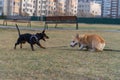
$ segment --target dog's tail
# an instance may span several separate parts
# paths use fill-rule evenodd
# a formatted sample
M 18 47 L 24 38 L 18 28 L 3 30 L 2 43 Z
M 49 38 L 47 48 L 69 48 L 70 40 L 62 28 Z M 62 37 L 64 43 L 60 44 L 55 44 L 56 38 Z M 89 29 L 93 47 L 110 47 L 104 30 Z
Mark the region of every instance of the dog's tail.
M 16 27 L 18 31 L 18 35 L 20 36 L 20 31 L 17 24 L 16 23 Z

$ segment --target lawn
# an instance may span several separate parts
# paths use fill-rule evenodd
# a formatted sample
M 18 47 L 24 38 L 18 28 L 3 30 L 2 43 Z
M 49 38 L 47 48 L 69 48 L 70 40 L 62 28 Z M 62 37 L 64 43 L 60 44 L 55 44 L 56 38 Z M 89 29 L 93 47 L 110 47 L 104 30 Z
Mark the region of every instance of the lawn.
M 20 49 L 18 45 L 16 50 L 13 49 L 15 43 L 18 36 L 18 33 L 16 29 L 0 29 L 0 80 L 119 80 L 120 78 L 120 44 L 120 36 L 119 38 L 120 32 L 116 32 L 102 31 L 105 29 L 99 30 L 100 26 L 99 24 L 98 26 L 98 30 L 97 28 L 89 30 L 87 26 L 87 30 L 79 30 L 58 30 L 60 29 L 54 30 L 48 30 L 47 29 L 46 34 L 51 38 L 45 42 L 44 41 L 40 41 L 42 45 L 46 47 L 46 49 L 42 49 L 37 46 L 34 46 L 35 50 L 36 51 L 32 51 L 29 44 L 27 44 L 27 43 L 23 45 L 23 49 Z M 102 36 L 105 40 L 106 41 L 106 45 L 105 49 L 107 49 L 106 51 L 100 52 L 79 51 L 77 47 L 71 48 L 69 45 L 72 38 L 76 33 L 84 34 L 85 33 L 95 33 Z M 105 28 L 107 31 L 107 28 L 111 30 L 120 30 L 120 28 L 119 27 L 115 25 L 115 29 L 112 25 L 101 25 L 101 27 L 106 26 Z M 40 32 L 42 31 L 25 30 L 21 30 L 21 33 L 27 33 L 25 32 L 34 33 Z M 95 25 L 91 25 L 85 24 L 88 26 L 97 26 Z

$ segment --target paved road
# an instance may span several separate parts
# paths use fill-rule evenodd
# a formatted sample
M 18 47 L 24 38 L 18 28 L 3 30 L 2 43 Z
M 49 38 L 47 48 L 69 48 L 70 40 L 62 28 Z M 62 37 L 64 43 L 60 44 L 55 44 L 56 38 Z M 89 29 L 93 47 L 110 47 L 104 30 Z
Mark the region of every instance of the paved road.
M 43 27 L 44 28 L 39 28 L 27 27 L 19 27 L 19 29 L 24 30 L 43 30 L 45 28 Z M 74 28 L 63 28 L 59 27 L 57 28 L 51 27 L 53 28 L 48 28 L 48 30 L 77 30 Z M 16 27 L 14 26 L 4 26 L 0 25 L 0 28 L 7 29 L 16 29 Z
M 19 27 L 20 29 L 27 30 L 43 30 L 43 28 L 37 28 L 25 27 Z M 7 29 L 16 29 L 16 27 L 14 26 L 0 26 L 0 28 Z
M 86 31 L 99 31 L 112 32 L 120 32 L 120 30 L 104 30 L 92 29 L 93 30 L 87 29 L 80 29 L 79 27 L 79 30 Z M 45 28 L 38 28 L 26 27 L 18 27 L 22 30 L 43 30 Z M 47 30 L 77 30 L 74 28 L 50 28 Z M 0 25 L 0 28 L 7 29 L 16 29 L 16 27 L 14 26 L 4 26 Z

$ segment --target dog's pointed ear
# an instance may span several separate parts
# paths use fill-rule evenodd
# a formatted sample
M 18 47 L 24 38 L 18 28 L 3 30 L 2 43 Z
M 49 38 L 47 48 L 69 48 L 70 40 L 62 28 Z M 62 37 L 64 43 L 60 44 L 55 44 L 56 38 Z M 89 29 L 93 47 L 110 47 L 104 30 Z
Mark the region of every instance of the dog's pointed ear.
M 41 32 L 44 33 L 45 33 L 45 29 Z
M 79 36 L 78 32 L 76 35 L 76 38 L 80 37 Z

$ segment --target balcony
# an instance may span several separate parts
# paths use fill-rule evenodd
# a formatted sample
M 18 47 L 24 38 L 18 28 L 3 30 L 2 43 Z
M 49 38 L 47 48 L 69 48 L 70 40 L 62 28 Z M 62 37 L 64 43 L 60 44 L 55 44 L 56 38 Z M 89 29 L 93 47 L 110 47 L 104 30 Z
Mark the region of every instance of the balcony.
M 0 1 L 0 7 L 3 7 L 3 5 Z
M 48 1 L 46 0 L 41 0 L 44 1 Z

